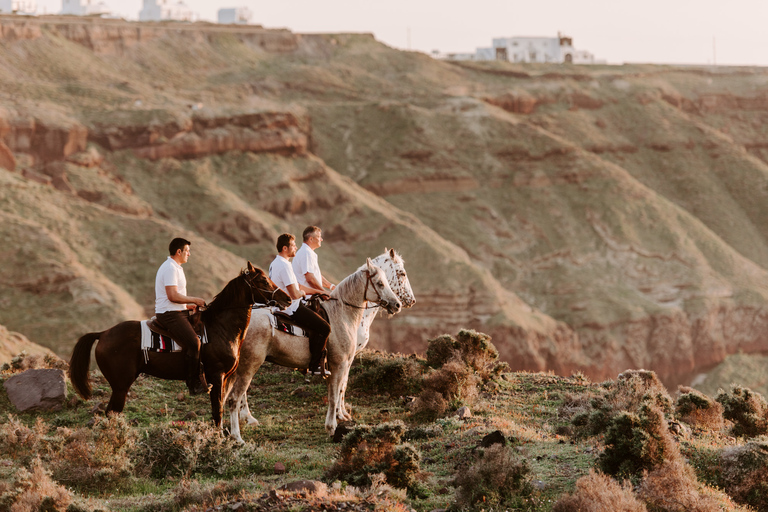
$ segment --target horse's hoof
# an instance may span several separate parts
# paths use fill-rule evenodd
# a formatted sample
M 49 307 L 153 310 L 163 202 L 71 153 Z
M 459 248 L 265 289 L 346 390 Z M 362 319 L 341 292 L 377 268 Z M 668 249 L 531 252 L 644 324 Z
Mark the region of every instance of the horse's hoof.
M 259 421 L 256 419 L 252 417 L 248 417 L 247 420 L 246 424 L 249 425 L 259 425 Z

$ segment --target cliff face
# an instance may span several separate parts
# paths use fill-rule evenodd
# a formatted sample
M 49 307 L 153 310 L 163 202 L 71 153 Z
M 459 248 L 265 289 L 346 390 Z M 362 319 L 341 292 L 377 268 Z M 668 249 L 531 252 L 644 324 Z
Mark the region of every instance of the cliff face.
M 0 285 L 9 307 L 0 308 L 0 322 L 65 355 L 79 334 L 151 312 L 153 276 L 169 239 L 181 233 L 195 240 L 187 273 L 201 295 L 212 296 L 248 259 L 265 268 L 272 258 L 275 237 L 284 231 L 299 234 L 309 223 L 322 226 L 327 240 L 318 253 L 325 274 L 338 281 L 387 246 L 402 252 L 418 301 L 415 308 L 374 324 L 371 346 L 404 352 L 423 351 L 429 337 L 470 327 L 488 333 L 512 369 L 582 371 L 595 378 L 608 378 L 629 367 L 653 368 L 669 383 L 682 382 L 734 352 L 766 352 L 768 299 L 768 201 L 768 112 L 764 70 L 720 68 L 716 70 L 646 66 L 582 67 L 453 64 L 387 48 L 366 35 L 300 35 L 257 27 L 141 23 L 64 17 L 0 18 L 0 150 L 6 267 Z M 51 310 L 50 319 L 40 324 L 34 313 L 42 307 Z

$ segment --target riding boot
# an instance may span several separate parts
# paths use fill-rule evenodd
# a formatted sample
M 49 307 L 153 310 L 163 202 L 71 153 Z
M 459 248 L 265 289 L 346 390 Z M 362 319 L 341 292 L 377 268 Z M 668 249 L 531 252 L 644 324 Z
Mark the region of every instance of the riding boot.
M 205 381 L 204 375 L 202 372 L 202 367 L 199 358 L 190 355 L 186 355 L 186 382 L 190 395 L 197 395 L 209 392 L 209 387 Z

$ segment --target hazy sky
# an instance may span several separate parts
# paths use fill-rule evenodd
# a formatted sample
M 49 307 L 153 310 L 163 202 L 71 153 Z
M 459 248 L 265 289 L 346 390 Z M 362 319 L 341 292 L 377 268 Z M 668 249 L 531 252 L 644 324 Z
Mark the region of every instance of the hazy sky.
M 268 2 L 252 0 L 185 0 L 202 20 L 215 21 L 218 9 L 224 7 L 247 6 L 253 13 L 252 22 L 270 28 L 284 27 L 299 32 L 372 32 L 381 41 L 393 47 L 423 51 L 472 52 L 479 46 L 490 46 L 491 38 L 517 35 L 554 36 L 560 31 L 572 37 L 576 48 L 592 52 L 596 58 L 617 64 L 631 62 L 768 65 L 768 0 L 527 0 L 475 0 L 470 2 L 427 0 L 276 0 Z M 104 0 L 115 12 L 129 19 L 137 19 L 143 0 Z M 38 0 L 38 12 L 54 13 L 61 9 L 61 0 Z

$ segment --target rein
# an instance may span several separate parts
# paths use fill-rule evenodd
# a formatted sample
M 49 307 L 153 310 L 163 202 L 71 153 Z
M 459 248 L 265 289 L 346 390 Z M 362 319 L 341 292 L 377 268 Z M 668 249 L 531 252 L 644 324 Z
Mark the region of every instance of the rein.
M 244 279 L 250 290 L 251 296 L 251 300 L 249 304 L 245 306 L 233 306 L 222 308 L 220 310 L 244 309 L 248 308 L 253 310 L 270 307 L 275 307 L 279 304 L 274 299 L 274 294 L 280 289 L 275 287 L 275 290 L 271 291 L 259 288 L 255 288 L 248 279 Z M 254 290 L 259 291 L 264 298 L 268 296 L 271 298 L 264 304 L 258 303 L 256 302 Z M 201 311 L 207 310 L 208 304 L 200 308 Z M 248 271 L 246 270 L 243 275 L 248 275 Z

